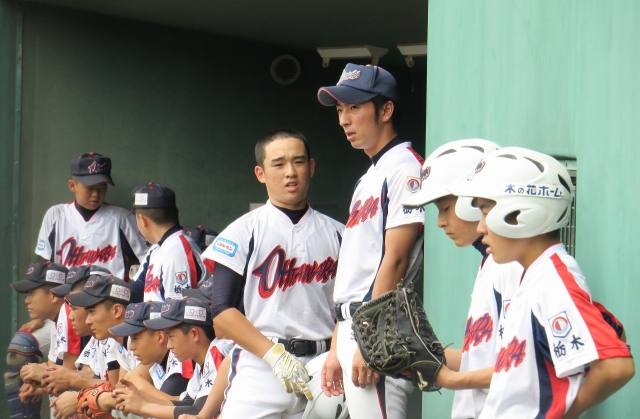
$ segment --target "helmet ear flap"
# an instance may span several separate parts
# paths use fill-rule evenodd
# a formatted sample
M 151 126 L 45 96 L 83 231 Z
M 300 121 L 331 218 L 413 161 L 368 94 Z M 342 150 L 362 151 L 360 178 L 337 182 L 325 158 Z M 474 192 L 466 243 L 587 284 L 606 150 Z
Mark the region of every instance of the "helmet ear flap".
M 486 223 L 488 228 L 497 234 L 504 237 L 518 239 L 532 237 L 545 232 L 544 230 L 548 224 L 548 218 L 551 215 L 547 208 L 534 202 L 515 202 L 505 199 L 500 202 L 491 210 L 487 216 Z M 508 217 L 517 212 L 516 220 L 517 224 L 509 224 Z
M 471 222 L 475 222 L 480 221 L 482 213 L 480 209 L 472 206 L 473 197 L 458 196 L 455 208 L 455 212 L 457 217 L 464 221 Z

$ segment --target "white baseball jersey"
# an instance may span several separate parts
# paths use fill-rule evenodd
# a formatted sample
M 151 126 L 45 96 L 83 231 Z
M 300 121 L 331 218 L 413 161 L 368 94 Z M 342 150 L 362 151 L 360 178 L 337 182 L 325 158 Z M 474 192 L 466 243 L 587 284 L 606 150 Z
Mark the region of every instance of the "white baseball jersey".
M 170 376 L 177 373 L 182 374 L 182 363 L 178 361 L 173 352 L 169 350 L 168 355 L 166 362 L 166 366 L 156 363 L 148 370 L 150 374 L 154 385 L 157 389 L 161 389 L 163 384 L 166 380 Z
M 69 316 L 70 308 L 65 302 L 61 307 L 55 323 L 55 328 L 52 328 L 51 341 L 48 358 L 51 362 L 62 364 L 65 352 L 75 355 L 79 355 L 81 349 L 80 344 L 80 340 L 72 326 Z
M 118 362 L 121 368 L 127 371 L 134 371 L 139 362 L 132 352 L 128 349 L 131 337 L 126 337 L 126 346 L 118 342 L 112 338 L 107 338 L 107 363 L 114 361 Z
M 89 221 L 85 221 L 73 202 L 53 206 L 45 214 L 39 234 L 35 253 L 43 258 L 67 267 L 94 264 L 108 269 L 114 276 L 128 280 L 128 267 L 135 258 L 141 261 L 147 249 L 146 244 L 134 223 L 128 216 L 127 211 L 122 208 L 105 203 L 96 211 Z
M 144 301 L 163 301 L 168 298 L 182 299 L 182 288 L 196 288 L 199 281 L 206 279 L 209 274 L 200 257 L 201 251 L 195 242 L 181 228 L 177 230 L 170 230 L 166 236 L 161 241 L 150 248 L 144 258 L 140 268 L 134 277 L 134 281 L 144 281 Z
M 500 321 L 503 306 L 508 306 L 512 295 L 518 287 L 523 271 L 522 267 L 518 263 L 496 264 L 492 255 L 488 255 L 481 265 L 473 289 L 462 349 L 462 355 L 460 367 L 460 372 L 478 370 L 494 366 L 496 361 L 496 347 L 498 339 L 502 332 Z M 469 389 L 455 391 L 452 413 L 452 419 L 467 419 L 479 417 L 482 410 L 488 393 L 488 389 Z
M 286 214 L 267 202 L 264 206 L 247 213 L 228 226 L 203 253 L 203 257 L 224 265 L 245 278 L 243 299 L 245 316 L 264 336 L 288 339 L 295 338 L 318 341 L 331 337 L 334 328 L 333 300 L 332 295 L 343 226 L 336 221 L 310 208 L 295 226 Z
M 619 357 L 630 357 L 630 352 L 626 344 L 619 340 L 614 330 L 604 320 L 601 313 L 592 303 L 588 287 L 577 263 L 565 250 L 562 244 L 552 246 L 540 255 L 527 270 L 507 309 L 502 311 L 504 331 L 498 341 L 498 352 L 488 396 L 480 418 L 523 418 L 527 417 L 562 418 L 574 401 L 582 381 L 586 365 L 595 360 Z
M 108 368 L 107 355 L 108 339 L 99 341 L 93 336 L 89 342 L 82 351 L 75 363 L 77 369 L 81 369 L 81 365 L 87 365 L 95 373 L 96 377 L 102 380 L 108 380 Z
M 423 159 L 412 150 L 410 142 L 399 142 L 387 150 L 357 183 L 350 206 L 350 215 L 345 227 L 335 287 L 334 298 L 337 303 L 369 301 L 371 296 L 374 281 L 385 252 L 385 233 L 387 229 L 414 223 L 423 223 L 424 219 L 423 208 L 407 209 L 402 206 L 402 202 L 420 189 L 420 170 Z M 406 284 L 418 278 L 423 259 L 422 252 L 423 238 L 421 233 L 413 246 L 407 272 L 404 278 Z
M 194 400 L 204 396 L 208 396 L 217 375 L 217 371 L 225 356 L 230 352 L 234 345 L 232 341 L 224 339 L 219 339 L 215 338 L 209 346 L 203 365 L 197 364 L 194 371 L 193 376 L 188 383 L 186 391 L 182 393 L 180 399 L 184 399 L 187 395 Z

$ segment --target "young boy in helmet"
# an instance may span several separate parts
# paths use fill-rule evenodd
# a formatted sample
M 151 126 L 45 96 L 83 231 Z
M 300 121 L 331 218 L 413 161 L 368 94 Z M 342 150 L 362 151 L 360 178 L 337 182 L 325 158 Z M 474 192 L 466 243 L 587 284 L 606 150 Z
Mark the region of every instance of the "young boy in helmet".
M 486 247 L 482 242 L 483 236 L 476 230 L 482 213 L 471 205 L 471 198 L 455 196 L 451 192 L 448 186 L 471 176 L 479 161 L 487 154 L 500 148 L 497 144 L 483 139 L 467 139 L 447 143 L 435 150 L 425 161 L 421 170 L 421 190 L 403 203 L 407 208 L 415 208 L 434 203 L 438 210 L 437 224 L 454 243 L 457 247 L 466 247 L 471 245 L 480 252 L 482 258 L 473 289 L 462 349 L 446 348 L 447 369 L 461 372 L 485 369 L 495 364 L 495 348 L 499 333 L 501 312 L 517 285 L 516 279 L 522 276 L 522 267 L 516 263 L 496 264 L 492 256 L 486 252 Z M 461 389 L 456 391 L 451 415 L 452 419 L 462 419 L 477 418 L 482 410 L 488 391 L 488 389 Z M 451 382 L 458 377 L 449 375 L 449 380 L 444 380 L 446 370 L 438 377 L 439 384 L 451 388 L 456 386 Z
M 567 253 L 559 239 L 559 229 L 567 225 L 574 189 L 566 168 L 549 156 L 523 148 L 509 147 L 491 153 L 481 160 L 472 179 L 449 187 L 454 195 L 473 197 L 473 205 L 483 212 L 477 229 L 496 263 L 516 262 L 523 267 L 524 273 L 514 294 L 502 325 L 503 329 L 498 341 L 498 353 L 491 380 L 491 385 L 480 418 L 544 417 L 549 418 L 577 418 L 582 412 L 604 400 L 627 383 L 634 375 L 634 365 L 628 346 L 621 341 L 593 303 L 583 275 L 576 261 Z

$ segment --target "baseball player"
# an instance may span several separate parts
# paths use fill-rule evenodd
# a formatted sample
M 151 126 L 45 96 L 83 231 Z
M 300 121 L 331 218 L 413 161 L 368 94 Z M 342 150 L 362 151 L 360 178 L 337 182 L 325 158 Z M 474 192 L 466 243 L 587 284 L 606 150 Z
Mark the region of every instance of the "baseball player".
M 411 147 L 411 143 L 398 136 L 399 111 L 397 101 L 396 82 L 392 75 L 380 67 L 347 64 L 336 86 L 324 87 L 318 91 L 318 99 L 322 105 L 336 107 L 340 124 L 353 148 L 362 149 L 372 162 L 370 169 L 356 183 L 341 248 L 334 295 L 338 322 L 332 347 L 322 371 L 322 386 L 326 394 L 338 395 L 345 392 L 352 418 L 402 418 L 406 416 L 407 392 L 411 390 L 411 384 L 403 380 L 380 377 L 367 368 L 351 332 L 351 316 L 359 305 L 393 289 L 404 278 L 405 283 L 414 281 L 420 273 L 422 262 L 422 243 L 423 210 L 419 209 L 406 209 L 400 204 L 420 190 L 420 167 L 423 160 Z
M 182 414 L 196 414 L 200 411 L 215 380 L 218 367 L 232 346 L 232 342 L 215 338 L 210 309 L 207 304 L 197 299 L 186 298 L 178 300 L 169 298 L 162 306 L 161 316 L 144 321 L 144 325 L 151 330 L 164 330 L 168 337 L 168 348 L 173 351 L 178 361 L 184 362 L 192 358 L 196 363 L 196 369 L 179 401 L 173 401 L 140 395 L 138 389 L 128 380 L 123 381 L 127 388 L 118 389 L 114 392 L 117 408 L 125 413 L 132 413 L 162 419 L 173 419 Z
M 433 202 L 438 209 L 437 224 L 458 247 L 466 247 L 471 245 L 479 251 L 482 257 L 480 266 L 473 289 L 462 349 L 447 348 L 445 352 L 447 363 L 445 369 L 438 376 L 438 384 L 448 388 L 456 388 L 455 376 L 447 375 L 447 369 L 463 372 L 493 367 L 496 359 L 495 347 L 500 331 L 500 317 L 504 306 L 508 306 L 511 295 L 517 286 L 517 281 L 522 275 L 522 267 L 516 263 L 496 264 L 492 256 L 486 252 L 486 247 L 482 242 L 482 235 L 476 231 L 481 214 L 479 209 L 471 206 L 471 198 L 458 197 L 450 193 L 449 185 L 468 178 L 472 175 L 478 162 L 488 153 L 500 148 L 496 143 L 480 139 L 469 139 L 450 142 L 436 149 L 425 161 L 421 169 L 421 190 L 403 203 L 407 208 L 417 208 Z M 488 387 L 484 389 L 462 389 L 456 391 L 452 411 L 452 419 L 462 419 L 477 418 L 482 410 L 488 391 Z
M 281 129 L 270 132 L 258 141 L 255 148 L 256 160 L 255 175 L 266 187 L 269 199 L 265 205 L 242 216 L 221 232 L 210 247 L 203 253 L 203 257 L 214 261 L 212 314 L 216 325 L 227 337 L 237 343 L 231 353 L 229 380 L 221 413 L 221 418 L 267 418 L 300 417 L 306 401 L 308 375 L 303 363 L 328 350 L 334 324 L 332 293 L 343 226 L 334 220 L 310 208 L 307 199 L 308 188 L 315 166 L 305 137 L 296 130 Z
M 75 196 L 75 200 L 70 203 L 56 205 L 50 208 L 44 216 L 35 251 L 38 256 L 67 267 L 91 264 L 104 267 L 118 277 L 128 282 L 129 269 L 131 265 L 139 264 L 147 249 L 146 244 L 129 218 L 126 210 L 104 202 L 108 184 L 114 185 L 111 175 L 111 158 L 91 152 L 82 154 L 71 160 L 71 178 L 68 182 L 68 187 Z
M 484 236 L 483 241 L 496 263 L 518 262 L 525 270 L 507 310 L 503 310 L 502 333 L 498 336 L 497 356 L 485 405 L 479 418 L 545 417 L 550 418 L 577 418 L 584 411 L 602 401 L 626 384 L 634 374 L 634 365 L 628 346 L 619 339 L 614 329 L 607 324 L 598 308 L 594 305 L 584 277 L 576 261 L 567 253 L 559 239 L 559 229 L 567 225 L 574 191 L 567 169 L 548 155 L 517 147 L 507 147 L 489 154 L 478 164 L 473 179 L 449 187 L 453 195 L 474 197 L 473 204 L 483 212 L 477 231 Z
M 132 286 L 137 290 L 144 288 L 144 301 L 163 301 L 167 298 L 182 298 L 182 288 L 195 288 L 199 281 L 206 279 L 209 274 L 200 257 L 201 252 L 198 246 L 179 224 L 178 213 L 174 192 L 166 186 L 149 182 L 148 184 L 135 188 L 133 192 L 133 210 L 140 232 L 152 245 L 134 279 Z

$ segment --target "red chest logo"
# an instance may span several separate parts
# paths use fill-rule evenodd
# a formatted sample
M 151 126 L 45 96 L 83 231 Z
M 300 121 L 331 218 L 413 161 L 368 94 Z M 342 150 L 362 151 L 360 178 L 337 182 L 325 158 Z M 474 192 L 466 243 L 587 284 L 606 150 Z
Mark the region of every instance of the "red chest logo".
M 492 336 L 493 330 L 493 320 L 489 314 L 490 313 L 485 313 L 483 316 L 474 321 L 471 316 L 467 321 L 465 335 L 462 350 L 462 352 L 468 351 L 471 346 L 478 346 L 482 341 L 489 342 Z
M 78 246 L 75 237 L 71 237 L 62 243 L 56 254 L 60 259 L 62 265 L 67 266 L 79 266 L 89 264 L 93 264 L 97 262 L 106 263 L 114 259 L 117 253 L 117 247 L 109 244 L 103 248 L 91 249 L 85 250 L 85 246 Z
M 507 347 L 502 347 L 498 355 L 494 369 L 495 372 L 508 371 L 513 367 L 518 367 L 523 362 L 526 355 L 526 339 L 521 342 L 515 336 Z
M 359 199 L 354 205 L 348 220 L 345 227 L 350 228 L 355 226 L 372 218 L 376 215 L 378 211 L 380 198 L 375 198 L 375 200 L 372 196 L 363 203 Z

